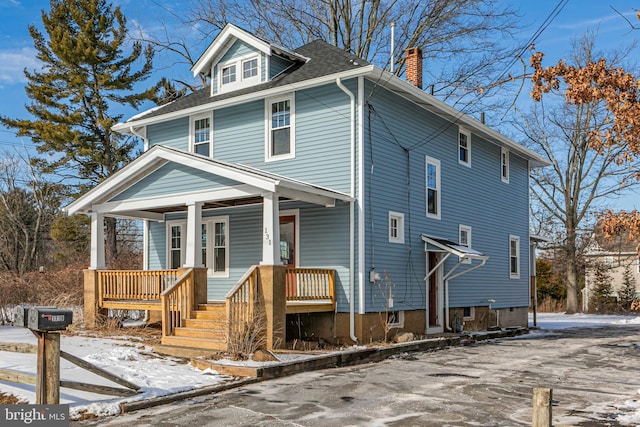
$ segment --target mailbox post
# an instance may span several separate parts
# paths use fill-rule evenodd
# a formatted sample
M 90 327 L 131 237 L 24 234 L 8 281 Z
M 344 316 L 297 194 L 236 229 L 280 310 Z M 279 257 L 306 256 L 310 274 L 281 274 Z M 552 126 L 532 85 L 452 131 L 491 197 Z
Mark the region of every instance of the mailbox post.
M 18 310 L 16 312 L 17 323 L 22 323 L 34 333 L 38 339 L 36 395 L 36 404 L 59 404 L 60 388 L 60 335 L 59 331 L 64 330 L 72 323 L 72 310 L 61 310 L 49 307 L 33 307 L 28 310 L 28 316 L 24 316 L 24 309 L 22 309 L 22 319 Z

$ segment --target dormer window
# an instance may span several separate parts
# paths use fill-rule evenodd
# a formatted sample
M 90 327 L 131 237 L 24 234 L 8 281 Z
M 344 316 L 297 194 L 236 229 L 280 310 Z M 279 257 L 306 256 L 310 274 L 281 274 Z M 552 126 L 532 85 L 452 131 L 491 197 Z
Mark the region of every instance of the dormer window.
M 227 91 L 234 90 L 254 84 L 260 83 L 259 73 L 260 65 L 260 61 L 258 56 L 250 56 L 248 57 L 238 58 L 219 64 L 218 68 L 219 72 L 219 87 L 220 91 Z

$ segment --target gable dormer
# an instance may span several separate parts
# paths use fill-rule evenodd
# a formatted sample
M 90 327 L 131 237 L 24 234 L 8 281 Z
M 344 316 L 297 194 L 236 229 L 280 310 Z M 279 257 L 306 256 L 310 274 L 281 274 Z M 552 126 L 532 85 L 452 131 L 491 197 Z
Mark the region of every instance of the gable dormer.
M 261 84 L 269 81 L 293 65 L 299 62 L 305 62 L 307 58 L 271 44 L 231 24 L 227 24 L 191 69 L 195 76 L 204 74 L 211 78 L 211 96 Z

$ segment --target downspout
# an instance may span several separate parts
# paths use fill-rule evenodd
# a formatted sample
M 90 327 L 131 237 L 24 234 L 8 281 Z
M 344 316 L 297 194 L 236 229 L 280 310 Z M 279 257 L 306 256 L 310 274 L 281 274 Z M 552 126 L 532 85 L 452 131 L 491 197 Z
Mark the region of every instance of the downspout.
M 350 113 L 351 115 L 350 126 L 350 195 L 352 199 L 350 203 L 350 261 L 349 265 L 350 271 L 350 281 L 349 298 L 350 302 L 349 315 L 349 329 L 350 337 L 353 342 L 358 343 L 358 339 L 355 335 L 355 290 L 354 259 L 355 253 L 354 242 L 355 236 L 354 223 L 355 215 L 354 211 L 355 207 L 355 95 L 344 86 L 339 76 L 336 80 L 336 84 L 343 92 L 349 96 L 350 100 Z
M 424 279 L 425 281 L 425 294 L 427 299 L 425 301 L 425 335 L 429 334 L 428 333 L 429 319 L 429 279 L 431 275 L 435 273 L 440 266 L 444 264 L 444 263 L 451 254 L 452 253 L 447 253 L 434 267 L 430 269 Z M 425 254 L 427 259 L 425 264 L 428 264 L 428 250 Z
M 486 262 L 487 258 L 482 258 L 481 263 L 470 268 L 453 275 L 453 272 L 462 264 L 466 257 L 462 257 L 454 267 L 445 275 L 443 279 L 445 286 L 446 297 L 445 298 L 445 311 L 446 325 L 447 329 L 451 329 L 450 323 L 449 308 L 449 281 L 472 271 L 483 266 Z

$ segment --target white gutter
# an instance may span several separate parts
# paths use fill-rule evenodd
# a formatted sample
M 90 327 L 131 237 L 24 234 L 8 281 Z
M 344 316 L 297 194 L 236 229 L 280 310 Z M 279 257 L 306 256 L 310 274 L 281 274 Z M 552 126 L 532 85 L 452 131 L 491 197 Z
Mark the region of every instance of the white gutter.
M 364 115 L 364 77 L 358 76 L 358 103 L 359 107 L 358 114 L 358 154 L 359 164 L 357 173 L 358 175 L 358 195 L 357 199 L 358 217 L 358 246 L 359 250 L 358 265 L 359 314 L 365 314 L 365 276 L 364 278 L 365 264 L 365 219 L 364 196 L 365 192 L 364 187 Z
M 143 151 L 147 151 L 148 147 L 148 141 L 146 137 L 139 133 L 135 131 L 134 126 L 130 126 L 129 131 L 132 135 L 139 137 L 143 142 Z
M 350 271 L 350 291 L 350 309 L 349 313 L 350 327 L 350 339 L 358 344 L 358 339 L 355 335 L 355 295 L 354 258 L 355 254 L 354 241 L 355 236 L 354 223 L 355 214 L 354 213 L 355 205 L 354 201 L 350 201 L 350 261 L 349 265 Z M 355 197 L 355 95 L 343 85 L 340 76 L 336 80 L 336 84 L 343 92 L 349 96 L 350 100 L 350 112 L 351 116 L 350 125 L 350 155 L 351 159 L 350 172 L 350 194 L 353 200 Z
M 445 286 L 445 291 L 446 295 L 445 300 L 445 324 L 447 329 L 451 329 L 450 323 L 449 308 L 449 281 L 461 276 L 483 266 L 487 262 L 487 257 L 473 257 L 476 259 L 481 259 L 481 263 L 478 264 L 470 268 L 453 275 L 453 272 L 465 261 L 466 257 L 462 257 L 454 267 L 445 275 L 443 279 Z

